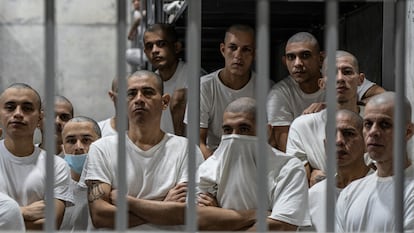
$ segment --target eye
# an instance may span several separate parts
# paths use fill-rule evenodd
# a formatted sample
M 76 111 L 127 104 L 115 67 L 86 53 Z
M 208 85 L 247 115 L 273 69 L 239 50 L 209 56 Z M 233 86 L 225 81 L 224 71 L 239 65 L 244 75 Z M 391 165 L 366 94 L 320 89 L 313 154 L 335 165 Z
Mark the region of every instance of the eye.
M 353 75 L 354 73 L 355 72 L 351 69 L 343 69 L 342 72 L 343 75 Z
M 73 145 L 74 143 L 75 145 L 77 140 L 74 138 L 69 138 L 64 141 L 68 144 L 72 144 Z
M 30 112 L 34 111 L 34 109 L 33 105 L 29 104 L 26 104 L 22 106 L 22 110 L 25 112 Z
M 146 97 L 149 97 L 155 95 L 156 93 L 155 89 L 151 88 L 143 88 L 142 90 L 142 94 Z
M 240 133 L 242 134 L 246 134 L 250 133 L 251 129 L 250 127 L 246 126 L 241 126 L 239 129 Z
M 162 48 L 166 46 L 168 42 L 165 40 L 158 40 L 160 41 L 156 41 L 156 43 L 157 47 Z
M 91 144 L 92 140 L 91 138 L 82 138 L 81 142 L 84 144 Z
M 7 103 L 4 105 L 4 109 L 8 111 L 13 111 L 16 107 L 16 105 L 15 104 Z
M 154 44 L 149 42 L 147 44 L 146 42 L 144 46 L 145 50 L 152 50 Z
M 70 120 L 71 119 L 71 115 L 69 114 L 60 114 L 59 117 L 62 121 L 66 122 Z
M 249 47 L 243 47 L 242 51 L 246 53 L 252 53 L 253 52 L 253 48 Z
M 127 98 L 130 99 L 134 98 L 137 94 L 138 91 L 135 89 L 131 89 L 127 91 Z
M 231 44 L 227 47 L 232 51 L 236 51 L 238 48 L 236 45 L 232 44 Z
M 352 131 L 346 130 L 342 132 L 343 136 L 346 137 L 351 137 L 355 136 L 355 133 Z
M 296 56 L 293 54 L 287 54 L 286 56 L 287 60 L 291 61 L 295 60 Z
M 304 52 L 301 54 L 301 58 L 303 59 L 307 59 L 311 57 L 313 55 L 309 52 Z
M 372 126 L 372 122 L 370 121 L 364 121 L 363 126 L 365 127 L 363 128 L 370 129 Z
M 231 134 L 232 132 L 232 128 L 228 126 L 224 126 L 222 127 L 223 133 L 224 134 Z
M 383 129 L 387 129 L 392 128 L 392 124 L 388 122 L 384 121 L 382 122 L 380 122 L 380 127 Z

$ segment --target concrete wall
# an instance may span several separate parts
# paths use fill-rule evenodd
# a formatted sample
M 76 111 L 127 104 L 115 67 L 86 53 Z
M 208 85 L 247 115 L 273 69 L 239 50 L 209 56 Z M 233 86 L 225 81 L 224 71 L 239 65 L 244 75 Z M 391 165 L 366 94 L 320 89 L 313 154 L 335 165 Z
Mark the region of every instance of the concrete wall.
M 116 0 L 58 0 L 56 4 L 57 37 L 56 72 L 56 93 L 66 96 L 74 103 L 75 115 L 85 115 L 100 120 L 111 116 L 114 112 L 112 103 L 107 94 L 112 80 L 116 73 Z M 44 96 L 44 78 L 45 74 L 44 55 L 45 48 L 44 39 L 44 0 L 0 0 L 0 89 L 2 90 L 13 82 L 25 82 L 37 89 L 42 96 Z

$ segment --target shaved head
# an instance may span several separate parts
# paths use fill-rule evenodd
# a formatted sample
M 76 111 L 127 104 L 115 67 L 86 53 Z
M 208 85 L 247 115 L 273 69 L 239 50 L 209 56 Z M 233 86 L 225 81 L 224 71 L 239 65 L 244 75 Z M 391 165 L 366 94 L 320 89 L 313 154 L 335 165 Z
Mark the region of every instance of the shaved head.
M 241 112 L 248 113 L 252 115 L 253 119 L 255 119 L 256 111 L 256 102 L 253 98 L 247 97 L 242 97 L 240 98 L 239 98 L 230 103 L 226 108 L 224 112 L 241 113 Z

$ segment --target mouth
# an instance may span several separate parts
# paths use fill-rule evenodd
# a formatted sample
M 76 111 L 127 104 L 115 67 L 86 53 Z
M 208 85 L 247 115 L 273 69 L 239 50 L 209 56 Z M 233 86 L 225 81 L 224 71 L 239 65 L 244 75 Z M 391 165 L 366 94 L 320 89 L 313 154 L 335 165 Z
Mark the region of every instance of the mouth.
M 158 62 L 163 60 L 163 57 L 159 56 L 155 56 L 153 59 L 154 62 Z
M 243 67 L 243 63 L 239 62 L 236 62 L 231 64 L 233 65 L 231 66 L 236 67 Z
M 25 123 L 18 121 L 12 121 L 14 122 L 10 122 L 9 125 L 14 126 L 18 127 L 16 126 L 22 126 L 27 125 Z
M 384 145 L 377 143 L 367 143 L 367 149 L 370 148 L 375 148 L 384 147 Z
M 146 109 L 142 107 L 137 107 L 139 108 L 136 108 L 132 111 L 135 113 L 140 113 L 148 111 Z
M 348 154 L 347 151 L 343 150 L 337 150 L 336 154 L 337 152 L 337 157 L 340 158 L 341 158 Z
M 336 87 L 337 92 L 342 92 L 346 90 L 347 88 L 343 86 L 338 86 L 340 87 Z

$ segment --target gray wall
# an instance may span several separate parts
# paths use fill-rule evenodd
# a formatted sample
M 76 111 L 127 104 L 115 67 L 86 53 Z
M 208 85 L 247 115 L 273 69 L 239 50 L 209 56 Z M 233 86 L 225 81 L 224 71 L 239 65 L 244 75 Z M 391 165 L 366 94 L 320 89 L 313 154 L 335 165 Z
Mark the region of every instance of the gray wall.
M 57 40 L 56 69 L 56 93 L 66 96 L 73 102 L 75 109 L 75 115 L 85 115 L 100 120 L 111 116 L 114 112 L 112 103 L 106 93 L 116 72 L 116 0 L 60 0 L 56 1 Z M 44 61 L 45 46 L 44 41 L 44 0 L 0 0 L 0 89 L 2 90 L 13 82 L 25 82 L 37 89 L 42 96 L 44 96 L 44 78 L 45 74 Z

